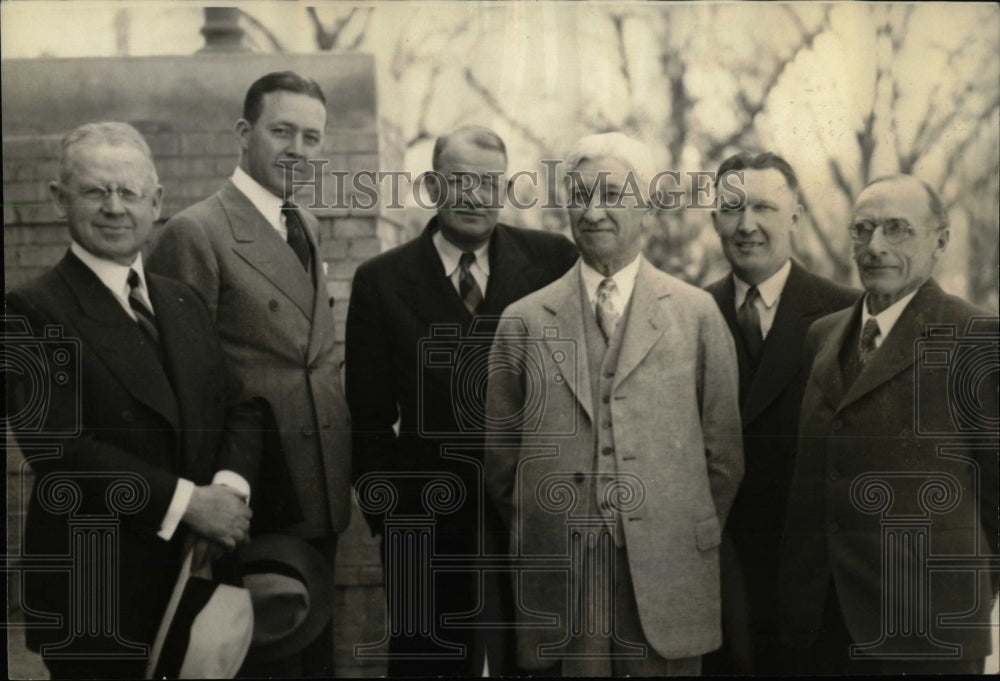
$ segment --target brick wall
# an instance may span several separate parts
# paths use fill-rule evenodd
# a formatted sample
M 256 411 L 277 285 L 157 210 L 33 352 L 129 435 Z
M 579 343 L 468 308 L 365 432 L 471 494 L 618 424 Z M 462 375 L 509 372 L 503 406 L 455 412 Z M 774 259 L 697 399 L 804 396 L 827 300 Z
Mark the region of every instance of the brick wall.
M 70 240 L 67 227 L 57 219 L 48 198 L 47 183 L 57 175 L 60 137 L 78 124 L 96 120 L 121 120 L 133 123 L 148 140 L 165 194 L 161 224 L 173 214 L 215 192 L 235 168 L 238 151 L 232 125 L 240 113 L 244 91 L 253 80 L 266 72 L 290 68 L 316 78 L 327 95 L 329 116 L 324 152 L 328 169 L 357 171 L 379 169 L 379 146 L 376 132 L 374 66 L 370 55 L 232 55 L 166 58 L 5 61 L 1 63 L 4 263 L 5 291 L 35 278 L 62 258 Z M 355 506 L 351 526 L 340 539 L 336 571 L 335 656 L 337 676 L 373 676 L 385 673 L 384 663 L 354 660 L 353 645 L 380 641 L 384 632 L 384 611 L 378 550 Z M 357 265 L 381 251 L 376 210 L 314 209 L 320 221 L 320 252 L 328 268 L 328 292 L 336 301 L 333 309 L 341 352 L 351 280 Z M 16 555 L 26 499 L 21 491 L 30 489 L 31 475 L 12 440 L 7 448 L 8 533 L 11 553 Z M 38 663 L 12 647 L 11 676 L 38 676 Z M 8 615 L 16 620 L 20 614 L 16 577 L 8 583 Z M 324 183 L 324 203 L 334 203 L 332 183 Z M 45 96 L 38 95 L 38 82 L 46 83 Z

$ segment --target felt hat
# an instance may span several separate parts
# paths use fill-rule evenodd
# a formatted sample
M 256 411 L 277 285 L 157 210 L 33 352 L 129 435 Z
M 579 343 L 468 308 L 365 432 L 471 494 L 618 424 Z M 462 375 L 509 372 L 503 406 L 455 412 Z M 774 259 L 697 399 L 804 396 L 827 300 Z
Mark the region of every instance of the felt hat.
M 334 591 L 332 568 L 315 548 L 302 539 L 288 535 L 269 534 L 254 537 L 240 552 L 240 569 L 245 587 L 249 592 L 254 614 L 254 623 L 250 649 L 245 659 L 249 664 L 274 661 L 297 653 L 315 640 L 331 619 Z

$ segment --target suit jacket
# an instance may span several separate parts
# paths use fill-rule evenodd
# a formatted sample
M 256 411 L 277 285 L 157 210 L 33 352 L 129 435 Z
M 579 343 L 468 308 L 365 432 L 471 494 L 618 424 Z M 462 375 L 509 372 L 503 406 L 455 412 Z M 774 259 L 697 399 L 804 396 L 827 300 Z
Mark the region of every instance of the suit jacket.
M 807 330 L 816 319 L 847 307 L 858 298 L 859 291 L 841 286 L 807 271 L 794 261 L 780 298 L 772 326 L 764 343 L 756 372 L 751 365 L 736 316 L 735 287 L 731 273 L 706 287 L 716 300 L 734 338 L 739 366 L 741 416 L 744 439 L 745 474 L 725 528 L 769 555 L 768 560 L 776 574 L 777 556 L 787 506 L 788 488 L 791 480 L 802 395 L 809 370 L 803 366 L 803 347 Z
M 70 542 L 71 520 L 80 523 L 114 512 L 119 552 L 92 556 L 91 561 L 115 560 L 120 581 L 118 594 L 92 589 L 84 580 L 86 593 L 73 596 L 76 603 L 111 603 L 118 616 L 116 633 L 124 641 L 150 645 L 177 575 L 180 544 L 185 533 L 179 529 L 169 543 L 156 536 L 181 476 L 199 485 L 209 484 L 215 471 L 224 468 L 242 474 L 253 486 L 260 447 L 260 413 L 254 404 L 234 401 L 241 390 L 226 369 L 207 310 L 186 284 L 148 273 L 147 286 L 161 335 L 163 365 L 141 331 L 95 274 L 70 252 L 54 269 L 7 297 L 7 357 L 20 357 L 23 371 L 7 371 L 8 414 L 22 414 L 11 423 L 36 478 L 25 527 L 24 552 L 29 562 L 39 557 L 83 557 Z M 31 628 L 26 632 L 29 648 L 70 639 L 70 578 L 85 579 L 82 565 L 70 572 L 28 571 L 24 579 L 24 605 Z M 49 374 L 36 372 L 45 364 Z M 51 613 L 63 618 L 53 623 Z
M 850 386 L 845 383 L 842 367 L 858 341 L 862 298 L 853 307 L 820 319 L 810 327 L 806 343 L 807 362 L 812 368 L 802 404 L 799 442 L 781 559 L 780 600 L 783 640 L 794 647 L 807 647 L 815 641 L 830 580 L 834 583 L 847 628 L 858 645 L 885 639 L 881 652 L 929 653 L 946 651 L 965 658 L 984 657 L 989 651 L 991 585 L 986 572 L 977 574 L 956 564 L 951 570 L 917 570 L 919 581 L 906 569 L 924 556 L 973 559 L 997 554 L 998 481 L 996 419 L 998 411 L 997 372 L 982 368 L 996 362 L 996 317 L 969 335 L 969 319 L 983 313 L 959 298 L 945 294 L 932 278 L 917 291 L 876 353 Z M 904 631 L 911 625 L 897 609 L 913 598 L 920 605 L 913 616 L 926 621 L 931 639 L 907 643 L 886 635 L 881 624 Z M 930 537 L 910 544 L 881 536 L 907 515 Z M 927 594 L 899 594 L 898 585 L 928 584 Z M 969 413 L 995 425 L 967 427 Z M 992 358 L 984 364 L 966 361 L 973 356 Z M 900 572 L 882 575 L 894 565 Z M 883 598 L 892 609 L 883 613 Z
M 638 507 L 622 515 L 629 565 L 644 633 L 656 652 L 667 658 L 696 656 L 718 647 L 721 643 L 718 556 L 719 537 L 743 471 L 737 392 L 738 380 L 735 347 L 721 315 L 709 295 L 653 268 L 643 257 L 626 317 L 610 400 L 614 430 L 614 455 L 618 474 L 640 480 L 646 493 Z M 570 556 L 566 531 L 576 512 L 560 501 L 583 495 L 588 472 L 594 469 L 596 427 L 584 333 L 584 307 L 579 265 L 556 282 L 510 306 L 505 312 L 491 357 L 491 372 L 487 394 L 487 412 L 494 427 L 487 434 L 487 488 L 511 523 L 511 554 L 551 567 L 518 575 L 519 621 L 535 627 L 517 629 L 522 665 L 535 658 L 538 644 L 564 641 L 569 610 L 567 575 L 558 560 Z M 557 616 L 546 628 L 537 627 L 541 615 Z
M 471 394 L 458 387 L 484 367 L 498 316 L 507 305 L 556 279 L 572 266 L 577 257 L 575 247 L 561 235 L 498 224 L 491 237 L 489 281 L 475 323 L 447 275 L 431 238 L 438 227 L 435 216 L 420 236 L 359 266 L 354 279 L 347 326 L 346 367 L 348 395 L 354 428 L 354 478 L 373 471 L 454 472 L 463 482 L 473 509 L 478 505 L 481 473 L 474 464 L 441 457 L 443 444 L 464 445 L 466 454 L 482 461 L 482 401 L 462 402 Z M 422 479 L 410 484 L 399 478 L 400 503 L 396 512 L 420 512 Z M 442 522 L 466 523 L 465 533 L 473 541 L 480 521 L 472 511 L 441 516 Z M 431 361 L 435 349 L 442 349 L 453 358 L 443 362 Z M 379 531 L 381 519 L 370 514 L 373 533 Z M 392 428 L 399 419 L 398 437 Z
M 342 531 L 350 519 L 350 429 L 336 354 L 334 323 L 318 246 L 316 218 L 300 209 L 313 255 L 311 277 L 287 244 L 241 191 L 228 180 L 217 193 L 175 215 L 155 237 L 148 260 L 148 269 L 186 281 L 205 299 L 228 362 L 243 384 L 245 395 L 261 396 L 270 406 L 277 435 L 262 462 L 269 483 L 253 499 L 256 529 L 289 529 L 307 537 Z

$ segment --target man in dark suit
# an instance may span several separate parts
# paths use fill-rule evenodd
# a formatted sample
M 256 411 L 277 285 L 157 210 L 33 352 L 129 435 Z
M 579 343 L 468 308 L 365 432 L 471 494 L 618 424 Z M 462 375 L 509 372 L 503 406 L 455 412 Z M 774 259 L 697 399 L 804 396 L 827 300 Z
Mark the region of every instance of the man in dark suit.
M 121 122 L 82 125 L 62 141 L 59 179 L 49 185 L 57 213 L 68 220 L 72 242 L 69 252 L 50 272 L 7 296 L 7 417 L 36 476 L 25 529 L 24 548 L 26 560 L 50 559 L 48 567 L 25 573 L 24 596 L 28 647 L 40 652 L 53 678 L 139 678 L 177 575 L 182 544 L 191 537 L 214 554 L 232 549 L 246 540 L 251 513 L 246 504 L 260 451 L 259 412 L 253 403 L 237 403 L 238 386 L 227 372 L 208 312 L 186 284 L 145 272 L 139 250 L 152 231 L 163 198 L 147 144 L 135 129 Z M 56 343 L 50 363 L 37 364 Z
M 726 526 L 722 566 L 725 642 L 723 648 L 706 658 L 705 672 L 773 674 L 780 670 L 777 610 L 777 561 L 794 458 L 800 403 L 807 374 L 802 365 L 802 348 L 808 326 L 818 318 L 851 305 L 859 293 L 811 273 L 791 258 L 791 239 L 802 217 L 797 176 L 789 163 L 775 153 L 742 153 L 727 158 L 720 166 L 715 180 L 719 207 L 711 216 L 732 272 L 708 286 L 726 320 L 736 342 L 740 376 L 740 404 L 744 440 L 745 474 Z
M 188 282 L 207 302 L 229 364 L 242 380 L 246 394 L 261 396 L 269 405 L 273 419 L 260 474 L 270 482 L 255 498 L 255 530 L 281 531 L 305 538 L 323 553 L 333 571 L 338 533 L 348 525 L 350 510 L 350 437 L 347 408 L 341 385 L 333 319 L 318 244 L 316 218 L 291 204 L 292 190 L 303 182 L 304 162 L 321 151 L 327 115 L 323 93 L 316 83 L 289 71 L 265 75 L 250 86 L 235 130 L 241 153 L 236 171 L 217 193 L 174 216 L 157 236 L 149 256 L 150 269 Z M 302 655 L 253 672 L 282 675 L 332 676 L 332 623 Z
M 816 321 L 806 338 L 806 362 L 811 368 L 802 403 L 799 440 L 781 557 L 779 602 L 782 638 L 792 672 L 810 674 L 982 673 L 990 645 L 990 606 L 997 593 L 998 513 L 998 415 L 997 320 L 961 299 L 944 293 L 931 276 L 949 241 L 948 217 L 934 189 L 912 176 L 898 175 L 875 180 L 859 194 L 849 229 L 865 296 L 850 308 Z
M 482 488 L 482 423 L 486 360 L 498 316 L 508 304 L 556 279 L 576 261 L 576 249 L 562 236 L 497 224 L 502 198 L 506 191 L 506 151 L 502 140 L 489 129 L 467 126 L 437 139 L 427 188 L 439 211 L 419 237 L 363 264 L 355 274 L 347 324 L 346 373 L 354 436 L 354 476 L 384 473 L 396 488 L 398 501 L 390 517 L 367 513 L 373 534 L 383 531 L 383 523 L 406 514 L 427 515 L 436 502 L 422 491 L 437 482 L 450 485 L 464 499 L 457 508 L 434 515 L 434 557 L 476 556 L 482 553 L 507 554 L 506 534 Z M 390 623 L 404 619 L 413 608 L 424 608 L 431 629 L 399 631 L 391 624 L 389 675 L 481 675 L 487 645 L 491 673 L 514 673 L 513 637 L 499 629 L 484 637 L 475 622 L 512 621 L 512 606 L 506 575 L 491 572 L 440 572 L 409 598 L 398 590 L 409 578 L 399 572 L 407 568 L 386 531 L 384 553 Z M 452 360 L 438 361 L 430 345 L 443 343 Z M 362 479 L 358 490 L 365 507 L 365 485 Z M 448 617 L 459 621 L 442 624 Z

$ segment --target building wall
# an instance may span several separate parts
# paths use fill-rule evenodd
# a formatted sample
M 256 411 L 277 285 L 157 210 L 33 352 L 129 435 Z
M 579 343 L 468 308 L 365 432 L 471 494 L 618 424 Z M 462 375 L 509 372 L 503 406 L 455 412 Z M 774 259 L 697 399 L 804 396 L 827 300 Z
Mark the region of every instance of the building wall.
M 236 166 L 238 149 L 233 126 L 241 111 L 244 92 L 253 80 L 270 71 L 292 69 L 317 79 L 326 94 L 329 114 L 324 153 L 328 170 L 378 170 L 379 147 L 376 129 L 374 62 L 369 55 L 250 55 L 242 54 L 130 59 L 49 59 L 1 61 L 4 271 L 5 292 L 36 277 L 61 259 L 69 243 L 69 233 L 49 203 L 47 184 L 57 175 L 59 143 L 64 134 L 79 124 L 99 120 L 119 120 L 132 123 L 147 137 L 165 194 L 161 223 L 177 212 L 215 192 Z M 355 506 L 351 527 L 340 539 L 336 571 L 335 650 L 338 677 L 384 675 L 384 664 L 355 660 L 353 645 L 380 641 L 384 631 L 384 611 L 378 550 Z M 337 208 L 314 209 L 320 221 L 320 250 L 328 268 L 328 292 L 333 297 L 338 344 L 342 351 L 351 279 L 358 264 L 380 252 L 377 208 L 365 211 Z M 7 447 L 8 534 L 11 554 L 17 556 L 26 490 L 31 488 L 31 475 L 12 440 Z M 8 619 L 18 620 L 19 598 L 16 577 L 9 582 Z M 323 204 L 335 206 L 337 197 L 330 181 L 323 183 Z M 312 205 L 308 189 L 302 205 Z

